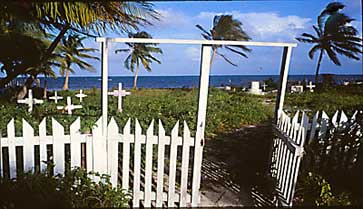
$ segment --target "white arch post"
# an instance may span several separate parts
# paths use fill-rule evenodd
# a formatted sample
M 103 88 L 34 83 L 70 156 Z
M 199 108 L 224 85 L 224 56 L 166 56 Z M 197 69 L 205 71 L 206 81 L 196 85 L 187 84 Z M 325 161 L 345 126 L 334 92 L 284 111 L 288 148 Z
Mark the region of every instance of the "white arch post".
M 107 96 L 108 92 L 108 46 L 109 42 L 128 43 L 143 43 L 168 44 L 201 45 L 201 53 L 200 76 L 199 91 L 198 106 L 197 121 L 194 158 L 194 165 L 192 189 L 192 206 L 198 206 L 200 202 L 200 193 L 199 191 L 200 187 L 202 158 L 203 148 L 205 144 L 204 141 L 204 135 L 206 123 L 205 122 L 206 116 L 210 69 L 210 62 L 212 45 L 256 46 L 279 47 L 283 47 L 283 53 L 280 73 L 280 77 L 278 95 L 276 103 L 275 115 L 277 121 L 278 112 L 282 110 L 284 102 L 287 80 L 288 71 L 289 67 L 292 48 L 298 45 L 295 43 L 259 42 L 233 41 L 211 40 L 188 40 L 166 39 L 149 39 L 127 38 L 97 38 L 96 41 L 101 43 L 102 57 L 102 134 L 106 141 L 107 133 L 107 118 L 108 114 L 107 110 L 108 100 Z

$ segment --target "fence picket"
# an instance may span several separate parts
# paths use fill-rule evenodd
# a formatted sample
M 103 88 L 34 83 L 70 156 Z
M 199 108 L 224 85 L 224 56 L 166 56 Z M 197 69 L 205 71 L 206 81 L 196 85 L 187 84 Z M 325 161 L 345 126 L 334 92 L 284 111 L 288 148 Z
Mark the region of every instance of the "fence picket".
M 178 120 L 171 132 L 170 152 L 169 174 L 169 179 L 168 184 L 169 182 L 168 193 L 168 207 L 175 207 L 175 186 L 176 170 L 177 150 L 178 131 L 179 129 L 179 122 Z
M 145 193 L 144 191 L 145 196 L 144 207 L 151 207 L 151 200 L 152 184 L 151 179 L 152 181 L 152 173 L 153 155 L 152 157 L 153 151 L 153 137 L 154 121 L 153 119 L 147 130 L 146 135 L 146 157 L 145 172 Z
M 45 171 L 47 168 L 47 148 L 46 131 L 46 117 L 45 119 L 44 117 L 39 126 L 39 144 L 40 162 L 40 171 Z
M 133 207 L 139 207 L 140 197 L 140 177 L 141 157 L 141 138 L 142 136 L 141 131 L 141 127 L 137 119 L 135 121 L 135 133 L 134 135 L 135 139 L 134 146 L 134 173 L 133 192 Z
M 7 131 L 8 145 L 9 163 L 9 167 L 10 177 L 11 179 L 16 177 L 16 156 L 15 137 L 15 130 L 14 119 L 12 118 L 7 125 Z
M 107 156 L 107 172 L 109 176 L 110 174 L 110 180 L 112 184 L 113 187 L 117 187 L 118 175 L 118 141 L 117 139 L 119 135 L 119 129 L 117 124 L 113 117 L 112 117 L 110 122 L 108 126 L 108 129 L 107 134 L 108 132 L 107 141 L 107 152 L 106 150 Z
M 71 168 L 80 167 L 81 167 L 81 144 L 80 137 L 81 139 L 80 128 L 80 119 L 79 117 L 71 124 L 70 129 L 70 139 L 71 157 Z
M 68 162 L 66 158 L 66 145 L 70 143 L 70 168 L 81 167 L 82 156 L 81 144 L 86 142 L 86 168 L 88 172 L 92 171 L 110 175 L 112 186 L 116 188 L 119 174 L 118 169 L 119 164 L 118 153 L 119 142 L 123 144 L 122 159 L 122 188 L 128 190 L 130 182 L 130 164 L 131 143 L 134 143 L 133 162 L 133 186 L 132 190 L 134 207 L 140 207 L 140 200 L 143 200 L 143 207 L 149 207 L 153 206 L 152 202 L 156 200 L 155 207 L 162 207 L 165 201 L 167 201 L 167 206 L 171 207 L 178 206 L 185 207 L 192 203 L 192 196 L 188 194 L 188 191 L 190 147 L 195 146 L 195 138 L 191 136 L 189 128 L 186 121 L 183 122 L 183 136 L 179 137 L 178 133 L 179 127 L 179 121 L 174 125 L 170 136 L 166 136 L 163 126 L 159 119 L 158 136 L 154 135 L 154 121 L 153 119 L 146 132 L 146 135 L 142 135 L 142 130 L 138 120 L 135 121 L 135 131 L 132 135 L 130 129 L 131 120 L 129 119 L 123 129 L 123 133 L 119 134 L 119 128 L 114 118 L 111 118 L 110 122 L 107 127 L 108 136 L 104 136 L 101 127 L 101 118 L 96 122 L 96 126 L 92 130 L 92 134 L 83 134 L 80 132 L 81 120 L 79 117 L 70 125 L 69 134 L 65 135 L 64 127 L 54 118 L 51 119 L 52 134 L 47 136 L 46 123 L 46 118 L 43 119 L 39 125 L 39 137 L 34 135 L 34 130 L 28 122 L 22 119 L 22 128 L 23 136 L 15 137 L 15 123 L 13 118 L 7 125 L 7 137 L 0 140 L 0 148 L 7 147 L 9 151 L 9 156 L 10 174 L 11 178 L 15 178 L 21 168 L 15 167 L 23 163 L 25 171 L 33 170 L 38 163 L 34 159 L 40 159 L 40 169 L 45 170 L 48 166 L 42 161 L 47 161 L 49 157 L 54 163 L 54 174 L 64 174 Z M 154 163 L 153 156 L 154 145 L 156 145 L 158 150 L 157 167 L 156 192 L 152 191 L 153 187 L 153 168 Z M 165 152 L 165 146 L 170 144 L 170 156 L 168 156 L 169 167 L 168 180 L 164 182 Z M 142 154 L 141 151 L 142 144 L 146 145 L 145 164 L 145 182 L 142 182 L 141 167 Z M 16 146 L 23 146 L 24 159 L 17 159 Z M 176 180 L 177 174 L 180 168 L 176 165 L 181 161 L 180 182 Z M 196 172 L 200 172 L 200 168 L 193 168 L 193 178 L 198 177 Z M 40 158 L 37 158 L 34 146 L 39 145 L 39 154 Z M 182 147 L 181 159 L 178 158 L 178 146 Z M 195 149 L 194 156 L 195 161 L 201 154 Z M 52 146 L 53 153 L 48 153 L 47 148 L 48 144 Z M 197 201 L 197 192 L 194 187 L 194 201 Z M 4 169 L 1 161 L 0 168 L 0 173 Z M 99 177 L 91 176 L 92 179 L 98 181 Z M 200 153 L 202 150 L 202 144 L 199 145 Z M 180 192 L 176 186 L 180 183 Z M 168 192 L 163 192 L 165 187 Z M 145 187 L 141 192 L 141 186 Z M 18 160 L 22 161 L 18 165 Z
M 64 127 L 58 122 L 53 118 L 52 119 L 52 123 L 53 143 L 53 155 L 54 169 L 54 173 L 57 174 L 63 174 L 65 169 L 64 161 L 65 159 L 65 150 L 64 146 L 65 142 L 64 137 Z
M 310 134 L 309 141 L 307 142 L 311 143 L 313 141 L 315 136 L 318 123 L 318 121 L 319 111 L 317 111 L 314 116 L 311 124 Z
M 318 135 L 318 139 L 320 140 L 324 138 L 326 134 L 327 129 L 329 122 L 329 118 L 327 114 L 326 115 L 325 111 L 322 111 L 321 122 L 319 133 Z
M 337 120 L 339 111 L 337 110 L 333 116 L 332 119 L 332 124 L 336 127 L 339 125 Z
M 182 157 L 181 176 L 180 193 L 181 197 L 180 202 L 180 207 L 186 207 L 187 199 L 187 187 L 188 180 L 189 160 L 189 154 L 190 146 L 193 141 L 191 140 L 193 140 L 190 136 L 190 131 L 186 122 L 184 120 L 183 127 L 183 138 Z
M 26 172 L 30 171 L 33 172 L 34 170 L 35 165 L 34 152 L 34 147 L 35 141 L 34 134 L 34 130 L 32 127 L 26 120 L 22 119 L 24 142 L 23 140 L 24 147 L 23 145 L 24 161 L 24 171 Z
M 130 139 L 131 141 L 130 127 L 131 119 L 129 118 L 123 130 L 123 146 L 122 165 L 122 188 L 127 191 L 128 189 L 129 191 L 129 170 L 130 152 Z
M 163 201 L 163 188 L 164 172 L 164 168 L 165 148 L 165 140 L 164 142 L 165 135 L 165 131 L 162 124 L 161 120 L 159 120 L 158 131 L 158 153 L 157 172 L 157 182 L 156 201 L 156 207 L 162 207 Z
M 100 117 L 96 123 L 96 125 L 92 130 L 92 132 L 93 152 L 89 153 L 93 155 L 93 171 L 105 174 L 107 173 L 107 154 L 106 139 L 104 135 L 103 137 L 102 130 L 102 117 Z

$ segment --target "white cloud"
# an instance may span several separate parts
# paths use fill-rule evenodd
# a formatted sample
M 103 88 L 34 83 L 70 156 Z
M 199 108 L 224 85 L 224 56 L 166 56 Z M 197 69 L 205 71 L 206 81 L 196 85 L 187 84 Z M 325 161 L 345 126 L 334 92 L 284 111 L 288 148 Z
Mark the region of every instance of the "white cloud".
M 177 11 L 169 8 L 161 10 L 163 9 L 156 10 L 161 16 L 160 20 L 155 22 L 154 21 L 154 26 L 157 27 L 181 27 L 189 24 L 190 18 L 190 17 L 179 11 Z
M 311 18 L 305 18 L 293 15 L 285 16 L 281 16 L 280 14 L 273 12 L 258 12 L 242 13 L 238 11 L 233 11 L 229 12 L 221 13 L 201 12 L 196 18 L 203 19 L 208 19 L 212 20 L 215 15 L 228 14 L 232 14 L 234 18 L 235 18 L 241 21 L 247 33 L 255 40 L 268 40 L 275 39 L 273 40 L 284 38 L 290 41 L 296 37 L 303 30 L 311 26 Z
M 184 52 L 185 52 L 185 53 L 189 60 L 190 59 L 195 62 L 199 62 L 200 60 L 200 56 L 201 56 L 200 52 L 200 48 L 193 46 L 189 46 L 191 47 L 187 47 Z

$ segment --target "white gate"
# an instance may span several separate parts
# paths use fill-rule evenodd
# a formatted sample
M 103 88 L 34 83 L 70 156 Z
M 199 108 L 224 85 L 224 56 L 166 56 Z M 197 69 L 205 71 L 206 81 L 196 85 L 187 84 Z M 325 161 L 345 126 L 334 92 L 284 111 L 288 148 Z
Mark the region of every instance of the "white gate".
M 272 166 L 271 171 L 272 175 L 277 181 L 276 189 L 278 193 L 278 199 L 283 206 L 292 206 L 297 179 L 299 172 L 300 163 L 304 153 L 304 145 L 306 146 L 315 140 L 321 146 L 320 155 L 316 156 L 317 158 L 313 160 L 312 164 L 316 163 L 321 166 L 320 160 L 324 157 L 328 159 L 333 151 L 342 153 L 342 163 L 348 167 L 356 163 L 360 145 L 359 141 L 363 136 L 361 127 L 357 118 L 358 110 L 349 119 L 343 111 L 336 111 L 331 118 L 323 111 L 315 113 L 309 124 L 309 117 L 302 111 L 300 119 L 298 111 L 291 119 L 285 112 L 281 111 L 274 129 L 277 137 L 273 139 L 272 160 L 271 158 Z M 326 137 L 326 135 L 332 135 L 336 131 L 348 128 L 356 128 L 355 131 L 350 130 L 349 135 L 353 140 L 349 143 L 341 150 L 336 150 L 332 137 Z M 338 138 L 337 141 L 342 140 Z

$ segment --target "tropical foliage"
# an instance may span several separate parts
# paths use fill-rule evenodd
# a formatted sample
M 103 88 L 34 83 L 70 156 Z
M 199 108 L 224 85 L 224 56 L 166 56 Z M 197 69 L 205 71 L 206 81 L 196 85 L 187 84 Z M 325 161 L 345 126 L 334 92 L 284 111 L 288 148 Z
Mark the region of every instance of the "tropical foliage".
M 22 42 L 13 42 L 12 47 L 20 49 L 13 52 L 21 53 L 15 57 L 21 57 L 24 59 L 31 60 L 31 63 L 27 62 L 20 62 L 15 59 L 12 66 L 5 65 L 1 71 L 6 72 L 6 77 L 0 80 L 0 87 L 4 87 L 9 82 L 18 76 L 26 73 L 29 67 L 37 68 L 49 59 L 60 41 L 68 31 L 71 31 L 84 34 L 91 36 L 99 35 L 106 32 L 109 28 L 113 31 L 121 33 L 136 29 L 141 25 L 150 24 L 151 19 L 158 19 L 158 13 L 153 10 L 152 4 L 141 1 L 126 2 L 102 1 L 66 2 L 30 1 L 16 0 L 2 3 L 0 7 L 0 13 L 2 14 L 0 18 L 0 35 L 11 36 L 15 33 L 22 35 L 28 31 L 50 32 L 57 35 L 45 49 L 36 48 L 40 51 L 28 56 L 35 56 L 31 58 L 25 58 L 24 56 L 32 53 L 21 54 L 27 52 L 28 46 L 37 45 L 35 40 L 25 37 Z M 0 45 L 6 44 L 6 40 L 2 39 Z
M 78 35 L 69 35 L 61 40 L 61 46 L 59 47 L 60 55 L 60 65 L 59 69 L 62 76 L 65 74 L 65 79 L 64 83 L 63 90 L 68 90 L 69 76 L 70 73 L 75 73 L 74 67 L 72 69 L 72 64 L 77 65 L 80 69 L 95 72 L 95 68 L 90 64 L 82 60 L 82 58 L 94 59 L 98 60 L 98 58 L 87 53 L 97 51 L 97 49 L 91 48 L 85 48 L 82 42 L 86 37 L 81 37 Z
M 308 53 L 309 58 L 313 59 L 315 53 L 319 51 L 319 56 L 317 66 L 316 68 L 315 83 L 318 83 L 318 78 L 320 67 L 321 62 L 324 54 L 327 54 L 330 60 L 335 64 L 339 66 L 342 65 L 338 58 L 337 54 L 339 54 L 355 60 L 359 60 L 359 54 L 362 53 L 362 39 L 359 35 L 357 29 L 353 27 L 350 23 L 354 20 L 340 11 L 346 6 L 338 2 L 334 2 L 327 5 L 325 9 L 321 12 L 317 19 L 317 26 L 313 26 L 316 36 L 307 33 L 303 33 L 300 37 L 296 38 L 299 42 L 314 44 Z
M 150 64 L 154 61 L 159 64 L 161 63 L 158 59 L 154 57 L 153 53 L 160 54 L 162 54 L 162 50 L 160 48 L 156 47 L 158 44 L 148 43 L 126 43 L 126 45 L 130 48 L 126 49 L 119 49 L 115 50 L 115 53 L 124 52 L 129 52 L 129 54 L 126 58 L 124 62 L 124 66 L 129 70 L 135 74 L 133 88 L 137 90 L 137 81 L 140 67 L 140 63 L 142 64 L 144 68 L 148 71 L 152 71 Z M 152 37 L 151 35 L 144 31 L 140 31 L 142 32 L 133 33 L 129 33 L 129 38 L 144 38 L 151 39 Z
M 203 27 L 197 24 L 196 27 L 202 31 L 202 35 L 205 39 L 210 40 L 220 40 L 243 41 L 247 41 L 251 40 L 251 39 L 242 28 L 242 23 L 235 19 L 233 19 L 232 15 L 221 15 L 219 16 L 215 16 L 213 20 L 213 28 L 209 31 L 205 30 Z M 216 55 L 218 55 L 224 59 L 225 61 L 234 66 L 238 66 L 230 60 L 226 55 L 219 52 L 218 50 L 223 48 L 228 50 L 243 57 L 247 58 L 246 52 L 250 52 L 252 50 L 244 46 L 238 46 L 212 45 L 213 52 L 211 60 L 211 65 Z

